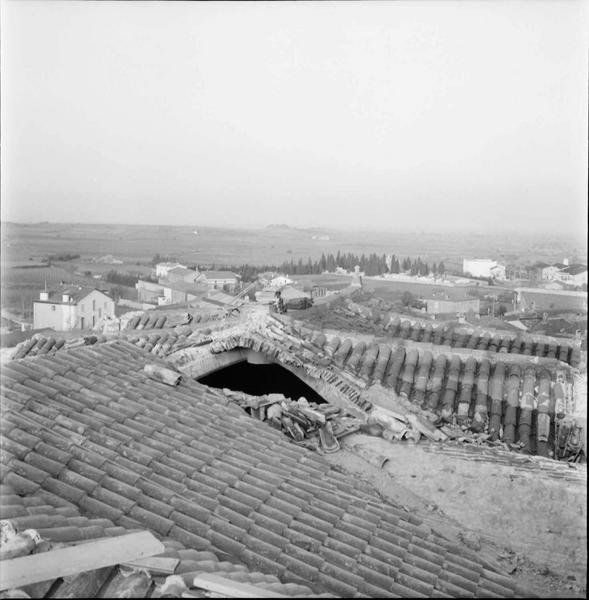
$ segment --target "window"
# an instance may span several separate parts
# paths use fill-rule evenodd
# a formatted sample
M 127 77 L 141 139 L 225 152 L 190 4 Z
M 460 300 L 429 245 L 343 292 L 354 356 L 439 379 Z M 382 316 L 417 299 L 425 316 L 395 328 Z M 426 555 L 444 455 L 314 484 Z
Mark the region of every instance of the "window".
M 94 299 L 92 302 L 92 310 L 95 311 L 96 309 L 96 302 Z
M 107 307 L 107 301 L 105 301 L 104 304 L 104 308 L 106 311 Z
M 102 310 L 100 307 L 98 310 L 98 317 L 101 318 L 102 316 Z
M 81 312 L 85 312 L 84 304 L 82 303 L 80 307 L 81 308 Z

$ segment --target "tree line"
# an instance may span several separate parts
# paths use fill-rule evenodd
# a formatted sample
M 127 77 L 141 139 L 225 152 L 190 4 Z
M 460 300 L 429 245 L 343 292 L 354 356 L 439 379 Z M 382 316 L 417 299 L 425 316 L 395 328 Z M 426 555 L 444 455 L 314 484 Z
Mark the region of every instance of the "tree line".
M 319 274 L 326 271 L 334 273 L 338 267 L 352 272 L 357 265 L 367 276 L 376 276 L 391 273 L 395 274 L 407 272 L 412 275 L 444 275 L 445 269 L 443 261 L 438 264 L 434 262 L 430 265 L 419 257 L 413 260 L 409 257 L 402 259 L 393 255 L 389 255 L 388 260 L 385 254 L 379 255 L 372 253 L 368 255 L 363 253 L 359 256 L 350 252 L 344 253 L 338 251 L 336 255 L 322 253 L 320 260 L 312 261 L 310 257 L 305 263 L 301 258 L 296 262 L 292 259 L 283 263 L 279 269 L 287 274 L 297 275 L 302 274 Z
M 302 259 L 285 261 L 280 265 L 269 265 L 257 266 L 246 264 L 238 266 L 225 267 L 239 274 L 243 281 L 252 281 L 261 273 L 268 271 L 275 271 L 290 275 L 297 275 L 320 274 L 324 272 L 334 272 L 339 268 L 352 272 L 357 265 L 366 276 L 376 276 L 391 273 L 395 274 L 406 273 L 413 275 L 442 275 L 446 272 L 443 261 L 430 263 L 422 261 L 420 257 L 414 259 L 397 257 L 391 254 L 388 258 L 385 254 L 379 255 L 375 253 L 357 255 L 350 252 L 346 253 L 338 251 L 335 255 L 323 253 L 320 259 L 313 261 L 310 256 L 307 260 Z

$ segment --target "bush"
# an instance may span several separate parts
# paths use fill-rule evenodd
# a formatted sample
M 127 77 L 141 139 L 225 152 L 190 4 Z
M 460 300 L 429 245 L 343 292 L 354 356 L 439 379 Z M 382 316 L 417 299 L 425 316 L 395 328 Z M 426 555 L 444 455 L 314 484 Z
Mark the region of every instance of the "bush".
M 410 292 L 409 291 L 405 291 L 401 297 L 401 301 L 404 306 L 412 306 L 415 304 L 416 300 L 415 296 Z
M 49 262 L 61 261 L 62 262 L 74 260 L 80 258 L 80 254 L 62 253 L 54 254 L 48 255 L 47 260 Z
M 138 276 L 125 273 L 121 273 L 115 270 L 111 270 L 106 274 L 105 279 L 107 282 L 125 286 L 130 287 L 134 287 L 138 280 Z

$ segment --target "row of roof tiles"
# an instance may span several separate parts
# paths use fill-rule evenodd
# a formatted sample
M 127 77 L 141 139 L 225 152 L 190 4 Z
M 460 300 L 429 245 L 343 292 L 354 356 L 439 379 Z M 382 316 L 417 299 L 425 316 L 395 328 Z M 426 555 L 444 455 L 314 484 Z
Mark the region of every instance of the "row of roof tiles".
M 533 336 L 504 332 L 474 331 L 461 328 L 457 329 L 446 324 L 420 323 L 413 323 L 407 319 L 402 320 L 398 315 L 389 321 L 385 329 L 389 335 L 418 342 L 429 343 L 459 348 L 475 349 L 490 352 L 500 352 L 558 359 L 573 366 L 578 366 L 580 359 L 580 349 L 571 342 L 563 340 L 539 340 Z
M 39 491 L 32 495 L 20 496 L 12 486 L 4 484 L 0 488 L 0 507 L 3 519 L 10 521 L 17 533 L 34 528 L 50 551 L 53 547 L 108 537 L 114 537 L 135 531 L 114 525 L 109 519 L 83 517 L 76 506 L 49 492 Z M 51 597 L 153 597 L 158 595 L 157 584 L 161 584 L 163 577 L 143 572 L 131 574 L 115 566 L 64 579 L 52 580 L 28 586 L 23 590 L 31 597 L 46 597 L 51 590 Z M 177 563 L 173 573 L 180 576 L 187 587 L 192 588 L 194 576 L 212 572 L 229 580 L 254 585 L 262 589 L 289 597 L 310 597 L 313 591 L 306 586 L 290 583 L 283 585 L 276 576 L 248 570 L 244 565 L 228 561 L 220 561 L 214 552 L 190 549 L 180 542 L 163 537 L 164 552 L 156 556 L 176 559 Z
M 154 358 L 126 342 L 117 341 L 9 363 L 2 372 L 3 441 L 1 478 L 21 496 L 46 491 L 77 506 L 87 517 L 108 519 L 122 528 L 146 528 L 202 552 L 211 551 L 220 559 L 241 563 L 253 570 L 278 577 L 280 581 L 310 586 L 314 593 L 330 593 L 345 596 L 475 596 L 495 594 L 508 597 L 520 592 L 512 581 L 470 551 L 453 544 L 422 527 L 417 519 L 394 504 L 383 504 L 374 492 L 332 470 L 321 457 L 289 443 L 280 433 L 245 415 L 239 408 L 227 404 L 223 395 L 190 380 L 172 388 L 147 378 L 142 367 Z

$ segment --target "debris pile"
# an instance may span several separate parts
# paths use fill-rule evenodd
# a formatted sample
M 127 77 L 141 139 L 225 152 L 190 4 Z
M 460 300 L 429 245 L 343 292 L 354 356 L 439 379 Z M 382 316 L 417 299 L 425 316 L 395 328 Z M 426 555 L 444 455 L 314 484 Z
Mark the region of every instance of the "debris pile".
M 304 396 L 295 401 L 286 397 L 282 394 L 272 393 L 261 396 L 253 396 L 224 388 L 223 393 L 252 416 L 262 421 L 267 421 L 269 425 L 281 431 L 287 435 L 297 444 L 322 453 L 329 453 L 338 451 L 340 447 L 338 440 L 348 434 L 359 431 L 364 421 L 354 416 L 345 409 L 326 404 L 309 403 Z

